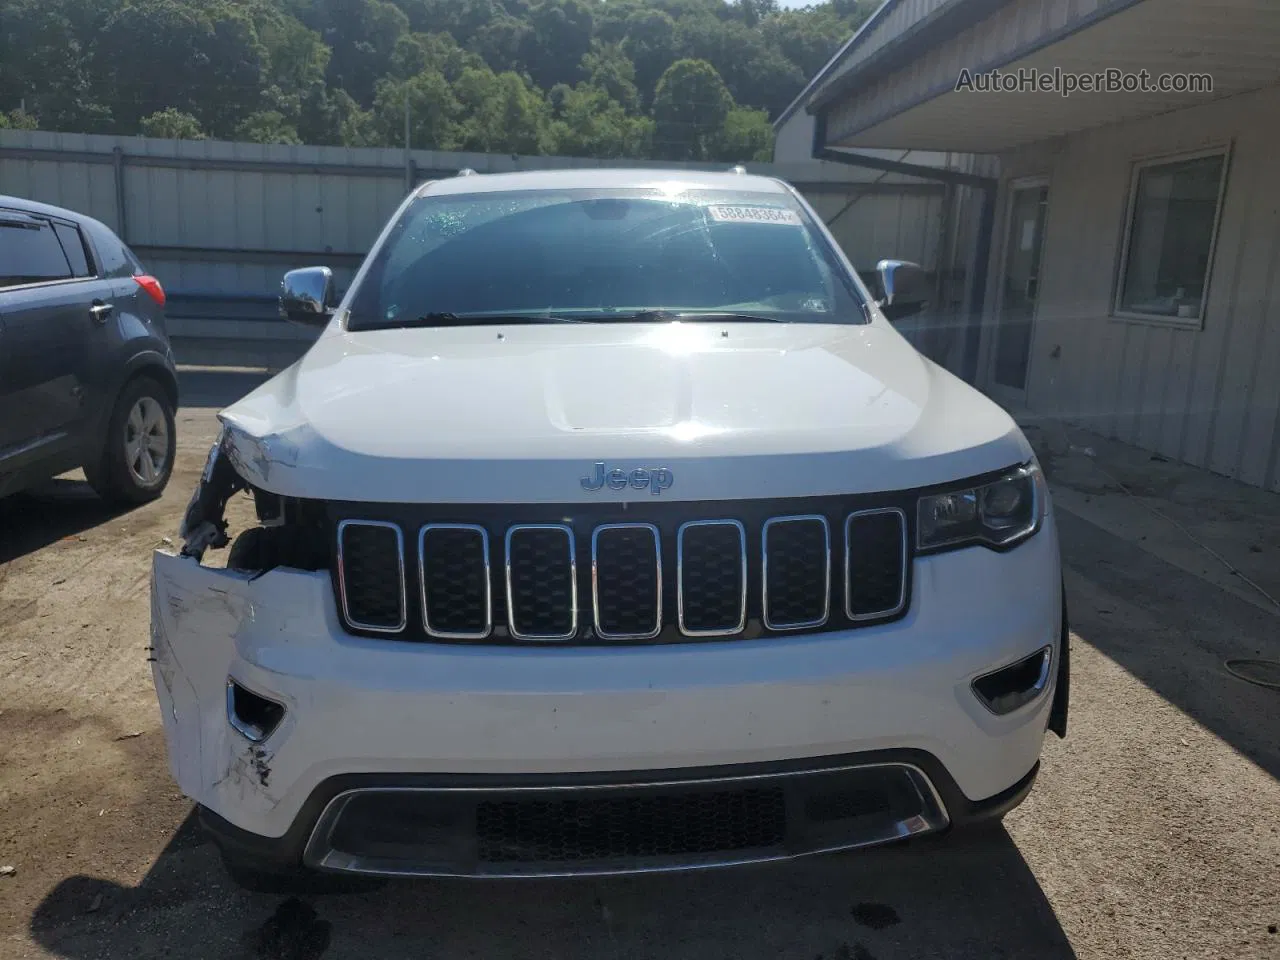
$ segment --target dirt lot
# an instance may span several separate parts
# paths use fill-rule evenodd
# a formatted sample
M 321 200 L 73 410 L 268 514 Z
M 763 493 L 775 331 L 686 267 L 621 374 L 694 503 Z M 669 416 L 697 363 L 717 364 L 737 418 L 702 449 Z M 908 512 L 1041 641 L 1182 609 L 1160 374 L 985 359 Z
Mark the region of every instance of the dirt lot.
M 0 877 L 0 957 L 336 958 L 358 957 L 773 958 L 888 960 L 895 958 L 1280 958 L 1280 694 L 1237 681 L 1221 667 L 1224 657 L 1280 656 L 1280 617 L 1155 553 L 1129 538 L 1059 507 L 1073 635 L 1072 729 L 1065 743 L 1050 737 L 1037 789 L 995 838 L 942 849 L 912 848 L 818 859 L 785 866 L 665 878 L 487 884 L 447 882 L 394 885 L 378 893 L 290 901 L 241 893 L 229 884 L 167 772 L 160 723 L 146 660 L 149 556 L 175 529 L 216 428 L 213 410 L 255 384 L 251 374 L 187 375 L 178 469 L 163 501 L 129 513 L 106 513 L 78 481 L 59 480 L 47 492 L 0 502 L 0 864 L 15 870 Z M 1248 551 L 1263 566 L 1280 561 L 1280 523 L 1254 520 Z M 1091 501 L 1079 483 L 1062 500 Z

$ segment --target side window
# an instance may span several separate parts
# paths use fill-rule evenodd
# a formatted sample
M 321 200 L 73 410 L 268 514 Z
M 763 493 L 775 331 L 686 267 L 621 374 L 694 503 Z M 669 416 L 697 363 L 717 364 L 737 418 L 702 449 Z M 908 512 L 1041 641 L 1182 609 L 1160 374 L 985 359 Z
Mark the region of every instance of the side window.
M 99 228 L 94 231 L 95 244 L 101 268 L 101 276 L 110 278 L 129 277 L 141 272 L 140 264 L 130 250 L 109 230 Z
M 1217 152 L 1139 164 L 1134 171 L 1129 208 L 1129 222 L 1114 311 L 1117 315 L 1162 319 L 1198 328 L 1202 322 L 1216 233 L 1225 190 L 1226 152 Z
M 72 277 L 72 269 L 50 222 L 31 218 L 7 220 L 0 216 L 0 288 L 65 279 Z
M 90 264 L 83 239 L 78 228 L 69 224 L 55 223 L 54 229 L 71 266 L 73 277 L 86 277 L 93 276 L 94 272 Z

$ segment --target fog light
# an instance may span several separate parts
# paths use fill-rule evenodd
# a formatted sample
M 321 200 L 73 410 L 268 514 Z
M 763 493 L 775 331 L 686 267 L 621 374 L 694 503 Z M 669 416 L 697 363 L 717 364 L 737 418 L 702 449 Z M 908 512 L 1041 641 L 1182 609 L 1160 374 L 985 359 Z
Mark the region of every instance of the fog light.
M 246 689 L 233 680 L 227 679 L 226 698 L 228 721 L 233 728 L 251 742 L 263 742 L 278 726 L 286 712 L 283 705 Z
M 1049 681 L 1053 647 L 1047 646 L 1030 656 L 973 680 L 972 688 L 978 699 L 993 713 L 999 716 L 1008 714 L 1029 703 L 1043 692 Z

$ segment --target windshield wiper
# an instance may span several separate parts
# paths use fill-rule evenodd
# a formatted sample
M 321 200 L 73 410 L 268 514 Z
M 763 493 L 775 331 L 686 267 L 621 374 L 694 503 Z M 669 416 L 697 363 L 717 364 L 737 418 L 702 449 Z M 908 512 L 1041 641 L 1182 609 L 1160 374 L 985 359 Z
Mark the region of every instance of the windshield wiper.
M 631 312 L 604 312 L 582 315 L 581 322 L 615 321 L 620 322 L 664 322 L 683 321 L 784 323 L 789 321 L 770 316 L 730 312 L 706 311 L 643 310 Z
M 785 323 L 789 321 L 773 316 L 732 312 L 706 311 L 651 311 L 635 315 L 636 319 L 663 321 L 695 321 L 718 322 Z
M 585 322 L 573 318 L 547 314 L 494 314 L 460 315 L 450 312 L 431 312 L 412 319 L 401 320 L 360 329 L 380 329 L 448 326 L 465 326 L 553 323 L 572 323 Z

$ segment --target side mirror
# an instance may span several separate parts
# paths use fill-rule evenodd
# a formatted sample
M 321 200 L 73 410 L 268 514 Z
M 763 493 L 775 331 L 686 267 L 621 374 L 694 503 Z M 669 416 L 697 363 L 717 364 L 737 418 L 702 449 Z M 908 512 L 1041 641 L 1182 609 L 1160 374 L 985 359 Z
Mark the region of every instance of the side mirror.
M 279 308 L 281 316 L 288 321 L 308 326 L 325 326 L 332 317 L 336 302 L 332 270 L 326 266 L 293 269 L 285 274 L 281 286 Z
M 920 265 L 906 261 L 885 259 L 879 262 L 876 266 L 884 296 L 878 304 L 888 320 L 895 321 L 919 313 L 929 300 L 928 275 Z

